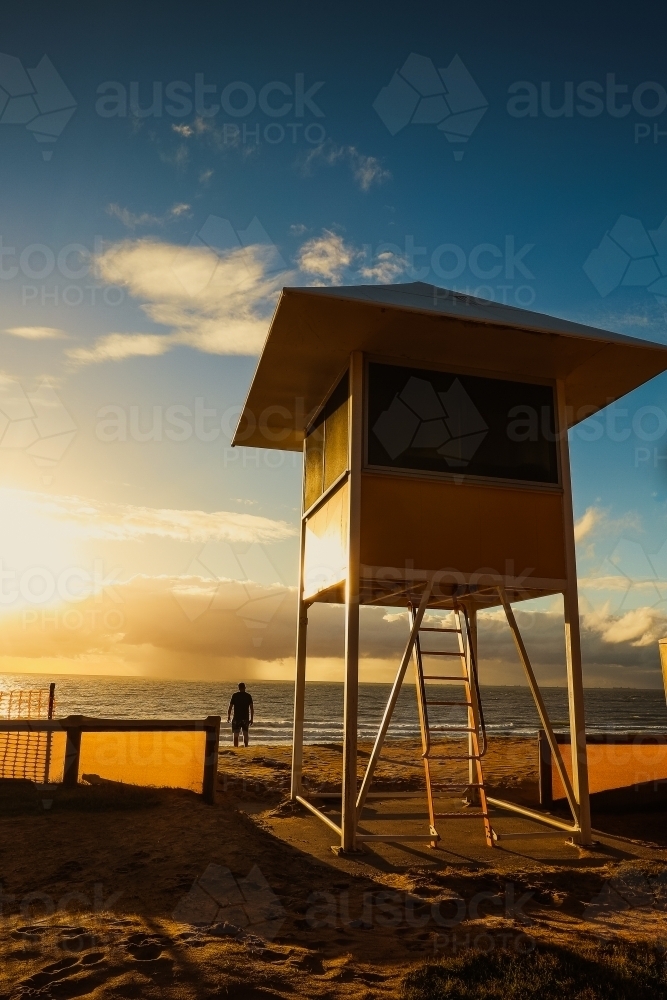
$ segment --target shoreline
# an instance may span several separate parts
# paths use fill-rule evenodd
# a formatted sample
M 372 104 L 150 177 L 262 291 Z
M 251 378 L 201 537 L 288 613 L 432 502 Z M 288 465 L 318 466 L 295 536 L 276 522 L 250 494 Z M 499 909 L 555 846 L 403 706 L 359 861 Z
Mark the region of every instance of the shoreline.
M 48 672 L 18 671 L 0 671 L 0 687 L 5 678 L 32 678 L 58 682 L 59 679 L 74 681 L 102 681 L 123 683 L 136 681 L 149 683 L 195 685 L 222 685 L 234 691 L 237 682 L 235 675 L 228 679 L 212 678 L 179 678 L 141 674 L 85 674 Z M 639 691 L 664 691 L 661 674 L 656 671 L 656 679 L 660 682 L 652 686 L 584 684 L 584 691 L 622 691 L 626 692 Z M 247 685 L 289 685 L 293 687 L 294 682 L 293 678 L 258 678 L 248 677 Z M 480 684 L 481 689 L 523 690 L 528 691 L 527 684 Z M 306 680 L 307 685 L 327 685 L 344 687 L 344 680 Z M 391 688 L 393 681 L 359 681 L 359 687 L 384 687 Z M 540 689 L 567 691 L 567 684 L 558 684 L 540 683 Z

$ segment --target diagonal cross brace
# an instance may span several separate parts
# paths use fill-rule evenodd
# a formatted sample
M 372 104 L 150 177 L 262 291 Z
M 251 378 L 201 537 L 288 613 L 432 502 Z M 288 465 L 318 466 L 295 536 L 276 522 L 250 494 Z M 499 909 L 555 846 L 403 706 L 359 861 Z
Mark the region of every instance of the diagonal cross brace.
M 569 776 L 565 768 L 557 741 L 540 691 L 520 632 L 514 614 L 503 587 L 499 587 L 498 591 L 514 641 L 532 693 L 542 726 L 545 731 L 547 738 L 575 823 L 579 824 L 579 810 Z
M 357 821 L 360 816 L 364 806 L 365 800 L 371 785 L 375 771 L 408 665 L 412 656 L 413 650 L 431 594 L 433 582 L 429 581 L 426 585 L 410 631 L 408 639 L 385 710 L 367 766 L 357 800 Z

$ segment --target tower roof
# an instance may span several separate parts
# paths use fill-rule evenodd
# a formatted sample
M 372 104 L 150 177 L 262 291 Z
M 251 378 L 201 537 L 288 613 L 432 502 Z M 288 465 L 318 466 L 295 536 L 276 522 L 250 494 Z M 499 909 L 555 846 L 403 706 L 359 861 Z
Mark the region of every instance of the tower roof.
M 667 347 L 542 314 L 462 294 L 422 282 L 402 284 L 283 288 L 232 444 L 300 451 L 308 420 L 346 368 L 350 353 L 357 351 L 410 364 L 431 364 L 522 379 L 563 379 L 570 427 L 667 369 Z

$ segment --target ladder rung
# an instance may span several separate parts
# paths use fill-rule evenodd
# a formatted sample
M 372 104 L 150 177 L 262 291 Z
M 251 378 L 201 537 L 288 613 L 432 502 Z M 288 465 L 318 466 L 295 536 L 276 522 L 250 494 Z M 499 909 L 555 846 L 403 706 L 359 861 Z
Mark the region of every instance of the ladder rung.
M 480 783 L 472 783 L 468 782 L 455 785 L 443 785 L 432 782 L 432 788 L 437 791 L 444 791 L 474 788 L 480 788 L 485 787 Z
M 446 628 L 422 627 L 418 630 L 421 632 L 431 632 L 452 633 L 461 634 L 461 629 Z
M 456 681 L 462 683 L 468 683 L 467 677 L 462 676 L 444 675 L 446 676 L 436 675 L 422 675 L 424 680 L 429 680 L 431 679 L 435 680 Z
M 441 840 L 439 834 L 430 832 L 427 834 L 420 834 L 416 835 L 404 834 L 357 834 L 356 839 L 361 842 L 381 843 L 408 842 L 414 841 L 417 842 L 432 839 Z
M 481 755 L 462 755 L 443 757 L 431 757 L 429 753 L 426 755 L 422 755 L 422 759 L 426 759 L 430 761 L 448 763 L 454 761 L 464 761 L 477 760 L 481 759 Z
M 456 656 L 464 659 L 465 654 L 458 651 L 437 651 L 420 649 L 421 655 L 424 656 L 428 655 L 445 656 Z
M 477 732 L 477 729 L 473 727 L 466 727 L 443 725 L 440 726 L 436 725 L 428 727 L 432 731 L 441 731 L 444 729 L 449 732 L 464 732 L 473 733 Z
M 461 706 L 472 707 L 472 703 L 464 701 L 426 701 L 425 704 L 428 705 Z
M 435 813 L 433 818 L 440 819 L 445 818 L 449 819 L 488 818 L 488 813 L 477 811 L 479 812 L 473 812 L 468 811 L 464 812 L 455 812 Z
M 563 836 L 563 832 L 555 829 L 549 831 L 504 833 L 505 834 L 498 833 L 494 830 L 492 833 L 493 839 L 495 841 L 514 839 L 527 839 L 559 836 Z

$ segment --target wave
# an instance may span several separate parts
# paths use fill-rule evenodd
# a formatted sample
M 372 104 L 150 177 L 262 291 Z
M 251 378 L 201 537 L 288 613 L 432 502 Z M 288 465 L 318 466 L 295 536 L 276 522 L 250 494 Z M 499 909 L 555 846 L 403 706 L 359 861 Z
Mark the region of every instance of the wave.
M 223 741 L 229 739 L 226 714 L 233 685 L 217 682 L 158 681 L 138 678 L 68 677 L 56 679 L 57 716 L 77 714 L 114 718 L 203 718 L 209 715 L 223 715 Z M 667 733 L 667 708 L 662 690 L 618 689 L 585 689 L 587 728 L 590 733 Z M 487 729 L 492 736 L 535 736 L 541 725 L 528 688 L 514 687 L 482 687 L 482 697 Z M 290 682 L 247 682 L 255 702 L 254 744 L 285 744 L 291 742 L 293 686 Z M 334 683 L 307 684 L 304 736 L 307 743 L 342 741 L 343 685 Z M 391 686 L 383 684 L 361 684 L 359 690 L 359 737 L 366 742 L 375 737 Z M 388 738 L 419 738 L 419 727 L 414 689 L 407 684 L 400 693 Z M 555 731 L 568 731 L 568 692 L 563 688 L 544 688 L 542 693 Z M 463 723 L 463 708 L 433 708 L 430 721 L 453 738 L 453 727 Z M 46 687 L 51 678 L 28 675 L 4 675 L 0 676 L 0 690 Z

